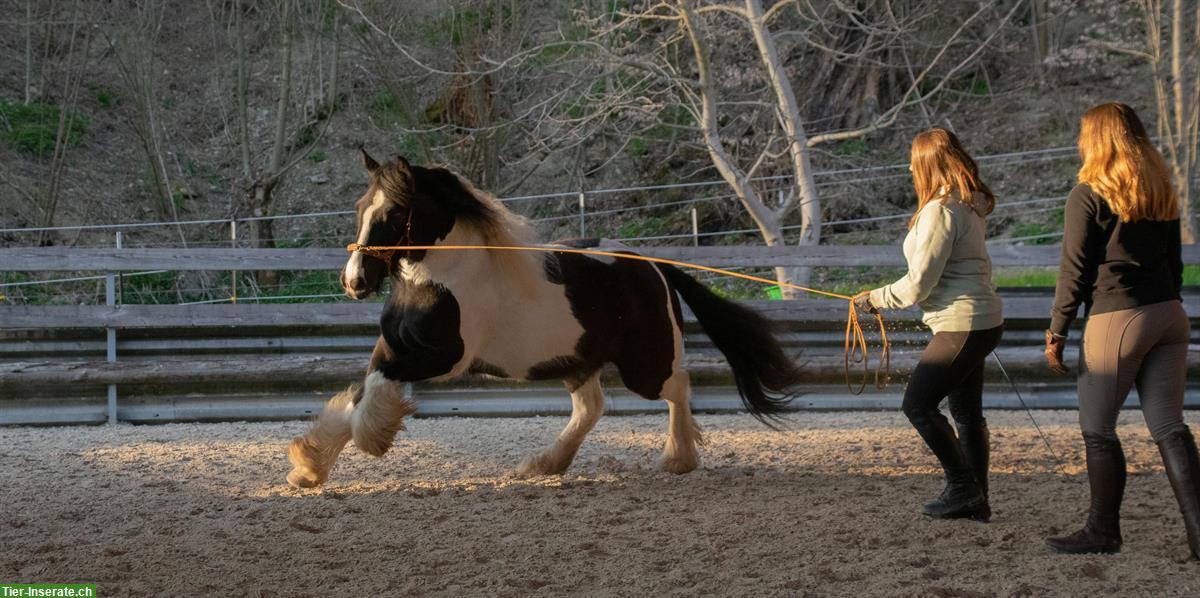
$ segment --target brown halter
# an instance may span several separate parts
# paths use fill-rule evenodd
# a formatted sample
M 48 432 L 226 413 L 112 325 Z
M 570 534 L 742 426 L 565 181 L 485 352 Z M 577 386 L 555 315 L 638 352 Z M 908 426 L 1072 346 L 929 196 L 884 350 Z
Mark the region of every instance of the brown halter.
M 409 251 L 403 247 L 412 245 L 412 226 L 415 209 L 410 207 L 403 233 L 397 245 L 389 248 L 380 248 L 352 243 L 346 247 L 353 253 L 360 253 L 383 261 L 387 269 L 387 276 L 391 277 L 395 268 L 396 254 Z

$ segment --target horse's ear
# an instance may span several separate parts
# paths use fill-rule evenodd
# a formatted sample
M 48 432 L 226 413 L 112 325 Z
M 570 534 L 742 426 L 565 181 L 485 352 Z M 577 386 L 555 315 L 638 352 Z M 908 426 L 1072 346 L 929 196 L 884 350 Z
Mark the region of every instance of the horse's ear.
M 398 170 L 402 173 L 411 175 L 411 167 L 407 159 L 404 156 L 398 155 L 395 158 L 396 165 Z
M 364 167 L 371 172 L 375 171 L 379 166 L 378 162 L 370 156 L 364 148 L 360 148 L 361 155 Z

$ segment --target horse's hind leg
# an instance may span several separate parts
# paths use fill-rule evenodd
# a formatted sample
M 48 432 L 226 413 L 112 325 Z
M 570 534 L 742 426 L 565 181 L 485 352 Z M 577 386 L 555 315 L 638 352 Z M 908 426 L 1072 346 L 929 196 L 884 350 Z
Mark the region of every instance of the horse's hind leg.
M 661 462 L 662 469 L 671 473 L 682 474 L 695 470 L 699 463 L 699 454 L 697 445 L 703 443 L 701 429 L 692 416 L 690 405 L 690 379 L 686 371 L 677 368 L 662 386 L 661 397 L 668 402 L 669 413 L 668 436 Z
M 542 452 L 528 457 L 522 461 L 517 470 L 517 475 L 524 476 L 561 474 L 569 467 L 585 437 L 602 415 L 604 400 L 597 373 L 571 392 L 572 404 L 572 414 L 570 420 L 553 445 Z
M 309 488 L 321 485 L 326 479 L 338 456 L 351 437 L 350 413 L 356 396 L 361 397 L 363 389 L 362 385 L 357 383 L 337 394 L 327 402 L 321 414 L 307 433 L 292 440 L 287 454 L 293 468 L 287 476 L 288 483 L 297 488 Z

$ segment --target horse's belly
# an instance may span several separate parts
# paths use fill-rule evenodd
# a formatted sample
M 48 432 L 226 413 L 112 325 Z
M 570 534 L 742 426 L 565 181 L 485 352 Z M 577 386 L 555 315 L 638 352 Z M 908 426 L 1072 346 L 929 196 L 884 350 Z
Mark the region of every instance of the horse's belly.
M 545 310 L 526 305 L 520 314 L 510 313 L 506 321 L 497 326 L 489 342 L 477 353 L 477 359 L 503 371 L 507 377 L 518 379 L 528 379 L 531 368 L 559 358 L 574 356 L 580 339 L 585 331 L 571 313 L 564 296 L 561 303 L 555 302 L 540 306 Z

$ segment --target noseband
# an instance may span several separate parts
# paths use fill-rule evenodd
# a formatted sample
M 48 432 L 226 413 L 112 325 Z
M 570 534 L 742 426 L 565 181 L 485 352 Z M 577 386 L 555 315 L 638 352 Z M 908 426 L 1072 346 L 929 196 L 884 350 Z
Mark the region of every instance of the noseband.
M 383 261 L 387 269 L 387 276 L 392 277 L 397 262 L 396 255 L 408 250 L 395 248 L 381 249 L 361 245 L 357 243 L 352 243 L 347 246 L 348 250 L 354 253 L 360 253 Z M 412 226 L 415 209 L 410 207 L 403 233 L 397 244 L 399 246 L 412 246 Z

